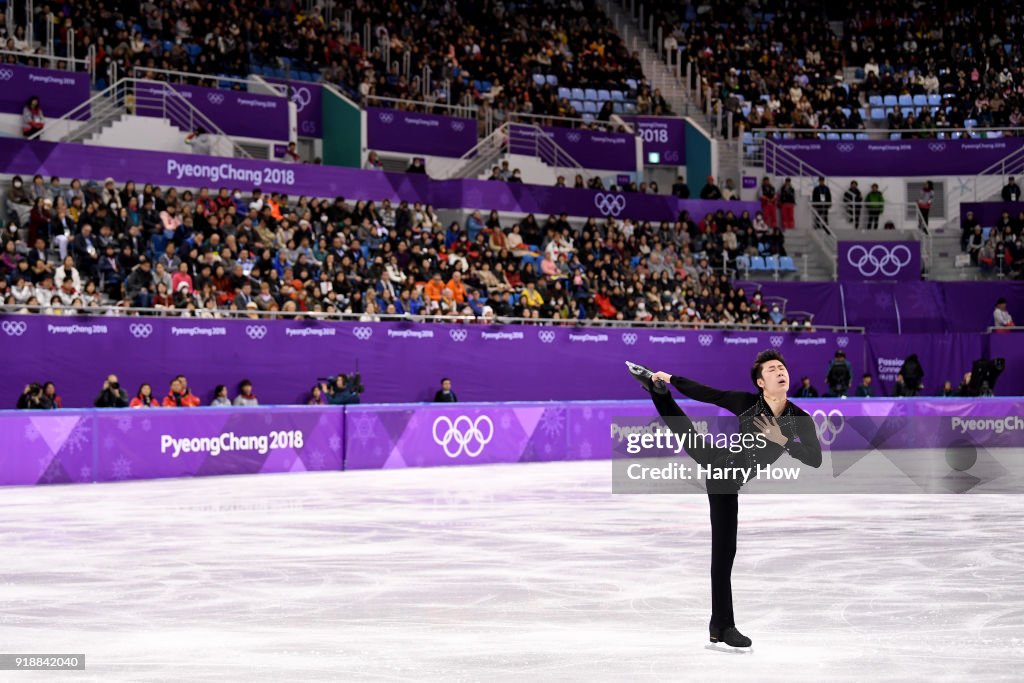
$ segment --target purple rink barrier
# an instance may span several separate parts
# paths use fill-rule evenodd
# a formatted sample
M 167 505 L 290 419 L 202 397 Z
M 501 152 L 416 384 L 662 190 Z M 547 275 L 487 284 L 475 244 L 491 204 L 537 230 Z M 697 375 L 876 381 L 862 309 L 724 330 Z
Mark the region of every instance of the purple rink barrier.
M 808 166 L 801 172 L 809 175 L 819 173 L 829 176 L 860 176 L 869 178 L 906 176 L 933 177 L 977 174 L 1024 147 L 1024 138 L 1008 138 L 947 140 L 925 139 L 872 141 L 782 140 L 769 142 L 765 155 L 766 172 L 770 175 L 789 175 L 793 169 L 793 164 L 777 159 L 772 147 L 796 157 Z
M 456 394 L 464 401 L 633 399 L 640 390 L 623 365 L 628 360 L 682 374 L 717 387 L 750 387 L 749 369 L 757 351 L 776 347 L 790 360 L 792 376 L 810 375 L 820 387 L 835 349 L 844 347 L 856 373 L 862 368 L 865 349 L 862 335 L 806 332 L 801 334 L 727 331 L 394 323 L 222 320 L 143 317 L 59 317 L 33 316 L 0 316 L 0 356 L 20 360 L 7 368 L 7 405 L 13 406 L 21 389 L 29 383 L 54 380 L 67 407 L 91 407 L 108 373 L 114 372 L 131 396 L 144 381 L 150 383 L 157 395 L 166 395 L 171 378 L 183 372 L 204 405 L 210 403 L 214 386 L 251 379 L 261 404 L 303 404 L 317 378 L 360 369 L 366 389 L 363 402 L 390 403 L 431 400 L 443 376 L 452 377 Z
M 169 86 L 179 93 L 227 135 L 273 140 L 289 140 L 289 111 L 286 98 L 224 89 L 175 84 Z M 136 84 L 136 94 L 162 99 L 163 88 L 167 85 L 157 85 L 141 81 Z M 143 116 L 163 116 L 163 106 L 141 103 L 136 106 L 136 113 Z
M 602 192 L 472 180 L 435 181 L 421 175 L 344 168 L 108 148 L 71 144 L 27 141 L 15 138 L 0 138 L 0 173 L 56 175 L 63 178 L 100 179 L 112 176 L 119 184 L 129 180 L 166 186 L 196 187 L 203 186 L 251 189 L 257 186 L 266 191 L 326 198 L 342 196 L 350 201 L 371 199 L 427 203 L 439 208 L 463 208 L 557 215 L 563 212 L 576 216 L 611 216 L 637 220 L 674 221 L 682 210 L 688 210 L 695 220 L 720 209 L 737 213 L 759 210 L 757 202 L 681 200 L 665 195 Z
M 322 138 L 323 132 L 322 95 L 322 85 L 305 81 L 291 81 L 284 79 L 267 77 L 263 79 L 270 83 L 291 87 L 291 101 L 296 104 L 298 135 L 302 137 Z
M 636 147 L 638 136 L 620 133 L 553 127 L 537 127 L 512 123 L 510 127 L 510 148 L 514 154 L 519 150 L 525 154 L 532 154 L 535 148 L 545 157 L 545 162 L 554 166 L 568 166 L 567 162 L 557 156 L 542 143 L 536 144 L 533 139 L 544 133 L 583 168 L 622 171 L 633 173 L 637 171 Z
M 494 404 L 370 405 L 345 408 L 346 470 L 553 461 L 610 459 L 617 456 L 628 437 L 618 426 L 644 424 L 659 417 L 651 401 Z M 1024 446 L 1024 399 L 793 399 L 814 421 L 823 450 L 869 452 L 875 446 L 892 449 L 944 448 L 960 444 L 1003 448 Z M 680 407 L 696 419 L 728 416 L 726 412 L 714 406 L 683 400 Z M 840 461 L 835 467 L 849 467 L 852 463 Z
M 675 166 L 685 165 L 685 119 L 669 117 L 637 116 L 625 116 L 621 117 L 633 126 L 643 145 L 643 164 L 652 164 L 649 154 L 658 153 L 660 158 L 657 165 L 664 165 Z
M 477 128 L 475 119 L 469 119 L 370 107 L 366 109 L 367 135 L 367 147 L 375 150 L 458 158 L 473 148 L 477 143 Z
M 54 119 L 62 116 L 89 99 L 91 95 L 89 75 L 83 72 L 63 71 L 8 64 L 0 64 L 0 113 L 15 114 L 20 115 L 29 97 L 38 95 L 43 113 L 48 119 Z M 89 118 L 86 113 L 78 119 L 83 120 Z
M 968 212 L 973 212 L 975 220 L 983 227 L 992 227 L 996 225 L 1004 211 L 1008 213 L 1011 219 L 1016 220 L 1021 212 L 1024 212 L 1024 202 L 1013 202 L 994 201 L 990 202 L 964 202 L 960 204 L 960 211 L 961 225 L 964 224 Z
M 342 465 L 343 410 L 338 407 L 311 407 L 286 406 L 270 408 L 246 408 L 81 410 L 1 412 L 0 421 L 0 485 L 101 482 L 123 480 L 218 475 L 340 470 Z
M 882 242 L 862 241 L 840 241 L 837 255 L 838 277 L 840 281 L 919 281 L 921 277 L 921 262 L 920 243 L 915 241 Z

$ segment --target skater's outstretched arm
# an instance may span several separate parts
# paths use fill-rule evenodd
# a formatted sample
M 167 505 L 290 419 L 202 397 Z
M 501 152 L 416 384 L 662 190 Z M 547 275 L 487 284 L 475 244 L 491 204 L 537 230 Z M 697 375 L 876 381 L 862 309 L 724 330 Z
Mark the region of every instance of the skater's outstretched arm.
M 668 381 L 685 396 L 694 400 L 719 406 L 737 415 L 743 412 L 756 402 L 756 395 L 747 392 L 718 390 L 681 376 L 671 374 Z M 667 373 L 655 373 L 656 378 Z

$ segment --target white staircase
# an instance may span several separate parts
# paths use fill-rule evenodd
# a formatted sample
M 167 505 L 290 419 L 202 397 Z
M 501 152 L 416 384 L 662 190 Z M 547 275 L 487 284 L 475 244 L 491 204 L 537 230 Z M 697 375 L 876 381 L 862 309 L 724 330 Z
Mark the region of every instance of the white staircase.
M 566 175 L 582 175 L 586 180 L 594 175 L 585 169 L 541 128 L 530 124 L 516 123 L 506 123 L 457 160 L 449 164 L 434 163 L 433 170 L 435 177 L 450 179 L 461 178 L 487 178 L 491 169 L 503 159 L 521 159 L 529 157 L 545 168 L 545 177 L 554 171 Z M 551 184 L 544 179 L 538 180 L 535 173 L 524 175 L 524 180 L 531 183 Z

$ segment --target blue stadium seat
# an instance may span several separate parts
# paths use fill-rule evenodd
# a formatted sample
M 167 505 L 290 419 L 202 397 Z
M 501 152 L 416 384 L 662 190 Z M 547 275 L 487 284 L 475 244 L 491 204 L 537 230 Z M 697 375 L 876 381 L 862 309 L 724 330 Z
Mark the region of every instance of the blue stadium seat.
M 855 134 L 851 133 L 842 133 L 841 135 L 841 139 L 845 141 L 851 141 L 856 139 Z
M 597 114 L 598 112 L 597 102 L 587 101 L 582 104 L 584 104 L 584 112 L 588 113 Z
M 909 107 L 914 106 L 913 97 L 909 95 L 900 95 L 898 98 L 898 102 L 899 106 L 904 107 Z
M 590 88 L 588 88 L 584 91 L 585 95 L 585 99 L 592 102 L 596 102 L 598 99 L 597 90 Z
M 880 108 L 871 108 L 871 121 L 885 121 L 886 117 L 884 109 Z
M 992 230 L 992 227 L 983 227 L 982 232 L 983 241 L 987 241 Z
M 773 271 L 779 270 L 779 260 L 777 256 L 773 255 L 765 256 L 765 266 L 766 270 Z
M 928 99 L 927 95 L 919 94 L 913 96 L 913 102 L 915 106 L 928 106 Z
M 558 88 L 558 95 L 559 99 L 571 99 L 572 97 L 571 92 L 569 88 L 563 86 Z
M 862 67 L 855 68 L 855 73 L 854 77 L 859 81 L 865 79 L 866 73 Z
M 762 256 L 753 256 L 750 260 L 750 269 L 762 271 L 767 270 L 765 260 Z
M 735 261 L 737 268 L 749 270 L 750 266 L 750 258 L 746 255 L 741 255 L 736 257 Z
M 978 125 L 976 119 L 965 119 L 964 122 L 964 127 L 969 129 L 970 128 L 976 127 Z
M 597 97 L 598 101 L 602 102 L 611 100 L 611 93 L 607 90 L 597 90 Z
M 546 81 L 544 74 L 533 74 L 533 81 L 536 86 L 541 87 L 545 85 Z
M 624 105 L 627 114 L 637 114 L 637 108 L 635 102 L 626 102 Z
M 636 79 L 627 79 L 626 82 L 627 86 L 629 87 L 631 92 L 637 90 L 638 86 Z
M 857 133 L 855 136 L 857 141 L 858 140 L 868 140 L 869 138 L 869 134 L 867 133 Z
M 489 81 L 481 81 L 482 93 L 489 93 L 492 89 L 492 83 Z
M 985 135 L 986 138 L 991 139 L 996 138 L 1000 138 L 1004 136 L 1004 131 L 988 131 Z
M 888 107 L 892 107 L 898 105 L 898 100 L 897 96 L 893 95 L 884 95 L 883 102 L 884 106 Z
M 779 258 L 779 269 L 786 272 L 795 272 L 797 269 L 794 261 L 792 257 L 788 256 L 783 256 Z
M 558 85 L 558 79 L 556 75 L 550 74 L 546 76 L 546 83 L 553 87 Z
M 890 140 L 901 140 L 902 138 L 902 134 L 898 132 L 893 132 L 895 133 L 890 133 Z
M 843 107 L 845 108 L 841 108 L 842 113 L 847 117 L 850 117 L 852 113 L 851 109 L 847 107 Z
M 741 111 L 744 117 L 749 117 L 752 107 L 750 103 L 745 102 L 741 104 Z
M 927 104 L 930 106 L 937 107 L 942 105 L 942 100 L 941 95 L 937 94 L 932 94 L 927 96 Z
M 612 99 L 618 102 L 623 102 L 625 99 L 624 93 L 621 91 L 615 90 L 617 91 L 611 91 Z
M 582 113 L 584 110 L 584 106 L 582 101 L 573 99 L 569 104 L 575 109 L 577 113 Z
M 625 110 L 623 104 L 620 102 L 613 102 L 613 109 L 614 113 L 619 114 L 624 114 Z
M 640 262 L 642 257 L 640 256 L 633 256 L 631 259 L 631 268 L 636 269 Z
M 596 120 L 595 116 L 591 113 L 584 113 L 582 116 L 582 120 L 587 124 L 591 124 Z
M 884 105 L 884 103 L 881 96 L 877 95 L 871 95 L 868 100 L 869 105 L 873 107 L 880 107 Z
M 586 99 L 584 91 L 582 88 L 572 88 L 572 99 L 581 101 Z
M 826 139 L 829 140 L 840 140 L 841 138 L 839 133 L 827 133 L 826 135 Z

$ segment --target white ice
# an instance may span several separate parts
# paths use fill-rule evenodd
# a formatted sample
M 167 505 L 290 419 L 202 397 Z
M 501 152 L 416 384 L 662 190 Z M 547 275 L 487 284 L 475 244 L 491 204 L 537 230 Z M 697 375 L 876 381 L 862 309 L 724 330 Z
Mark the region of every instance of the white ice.
M 747 495 L 740 498 L 740 537 L 733 582 L 737 624 L 755 643 L 747 655 L 709 650 L 709 527 L 706 495 L 611 495 L 608 461 L 312 474 L 266 475 L 0 490 L 0 652 L 85 653 L 88 670 L 46 680 L 266 680 L 451 681 L 538 680 L 919 681 L 1020 680 L 1024 651 L 1024 502 L 1009 495 Z

